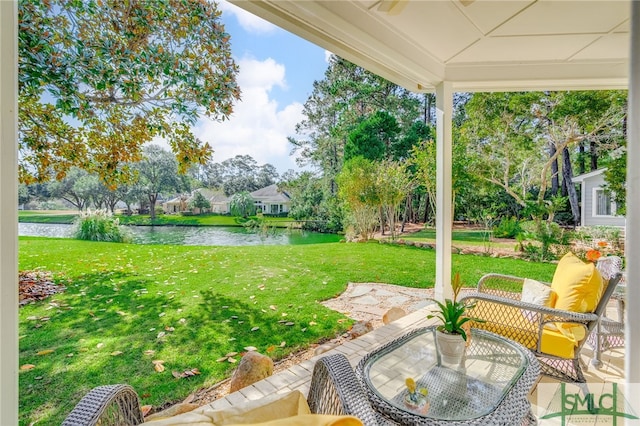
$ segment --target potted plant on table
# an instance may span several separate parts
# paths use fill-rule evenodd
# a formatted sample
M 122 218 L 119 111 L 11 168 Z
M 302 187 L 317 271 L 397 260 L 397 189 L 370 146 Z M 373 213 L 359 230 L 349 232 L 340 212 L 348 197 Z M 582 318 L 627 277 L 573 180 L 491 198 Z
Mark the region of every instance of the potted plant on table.
M 459 273 L 456 273 L 452 281 L 453 299 L 445 299 L 444 303 L 431 298 L 438 306 L 438 312 L 427 316 L 428 319 L 437 318 L 443 323 L 436 328 L 436 344 L 443 361 L 447 363 L 459 364 L 461 360 L 468 342 L 470 342 L 470 326 L 469 321 L 483 322 L 483 320 L 468 317 L 465 315 L 467 308 L 473 308 L 476 304 L 468 302 L 462 302 L 457 300 L 462 284 Z

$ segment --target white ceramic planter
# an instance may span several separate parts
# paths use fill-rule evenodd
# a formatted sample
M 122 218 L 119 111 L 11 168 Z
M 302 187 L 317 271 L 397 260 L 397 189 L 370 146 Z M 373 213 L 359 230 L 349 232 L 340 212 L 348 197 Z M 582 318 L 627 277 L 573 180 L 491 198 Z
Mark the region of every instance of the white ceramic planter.
M 461 335 L 453 334 L 447 334 L 436 330 L 436 340 L 437 348 L 444 363 L 458 365 L 461 363 L 466 347 L 466 343 Z

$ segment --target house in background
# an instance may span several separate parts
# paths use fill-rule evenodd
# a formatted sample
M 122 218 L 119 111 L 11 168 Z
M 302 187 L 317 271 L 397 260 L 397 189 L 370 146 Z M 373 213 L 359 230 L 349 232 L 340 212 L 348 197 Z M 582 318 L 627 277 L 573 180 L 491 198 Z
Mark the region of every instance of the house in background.
M 221 191 L 216 191 L 209 199 L 211 206 L 210 211 L 213 213 L 222 214 L 226 214 L 230 213 L 230 199 Z
M 184 210 L 185 202 L 186 198 L 183 194 L 167 201 L 162 204 L 164 214 L 171 214 L 178 213 Z
M 580 183 L 581 187 L 581 226 L 611 226 L 626 227 L 626 217 L 617 215 L 616 204 L 605 191 L 605 168 L 591 172 L 576 176 L 572 179 L 574 183 Z
M 253 198 L 257 211 L 262 211 L 263 214 L 273 215 L 277 215 L 281 214 L 286 215 L 290 211 L 291 199 L 289 195 L 284 191 L 280 191 L 277 185 L 273 184 L 250 193 L 250 196 Z
M 228 214 L 230 210 L 229 207 L 229 200 L 222 191 L 206 188 L 198 188 L 189 195 L 185 195 L 183 194 L 169 200 L 161 205 L 165 214 L 174 214 L 186 211 L 192 211 L 197 214 L 208 212 L 222 214 Z M 191 208 L 190 204 L 194 199 L 197 192 L 203 195 L 211 204 L 211 208 L 201 212 L 198 208 Z

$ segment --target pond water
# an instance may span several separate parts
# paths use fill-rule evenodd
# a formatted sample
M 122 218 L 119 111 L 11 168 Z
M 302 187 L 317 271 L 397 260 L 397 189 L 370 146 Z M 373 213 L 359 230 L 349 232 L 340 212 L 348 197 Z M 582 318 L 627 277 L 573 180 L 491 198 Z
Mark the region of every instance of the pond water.
M 299 230 L 290 230 L 277 228 L 269 231 L 266 235 L 258 232 L 253 232 L 241 227 L 230 227 L 208 226 L 204 227 L 186 226 L 129 226 L 125 227 L 131 234 L 133 242 L 139 244 L 199 245 L 239 246 L 254 245 L 294 245 L 336 242 L 343 238 L 339 235 L 317 233 Z M 73 233 L 73 225 L 62 224 L 19 223 L 19 236 L 36 236 L 70 238 Z

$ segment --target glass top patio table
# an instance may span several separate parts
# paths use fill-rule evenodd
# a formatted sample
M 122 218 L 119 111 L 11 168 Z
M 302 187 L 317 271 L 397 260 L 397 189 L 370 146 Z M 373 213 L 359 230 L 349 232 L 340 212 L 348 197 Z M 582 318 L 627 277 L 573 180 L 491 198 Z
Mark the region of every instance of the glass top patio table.
M 363 385 L 373 407 L 384 415 L 402 424 L 435 424 L 453 422 L 464 424 L 488 424 L 500 416 L 522 418 L 528 414 L 530 407 L 527 396 L 539 373 L 539 364 L 528 350 L 516 343 L 489 332 L 473 329 L 470 343 L 460 364 L 456 365 L 443 363 L 436 349 L 435 327 L 420 328 L 390 343 L 365 356 L 356 368 L 356 374 Z M 413 378 L 419 390 L 426 387 L 428 403 L 418 408 L 405 403 L 408 393 L 406 378 Z M 508 404 L 515 405 L 497 410 L 508 396 L 511 400 Z

